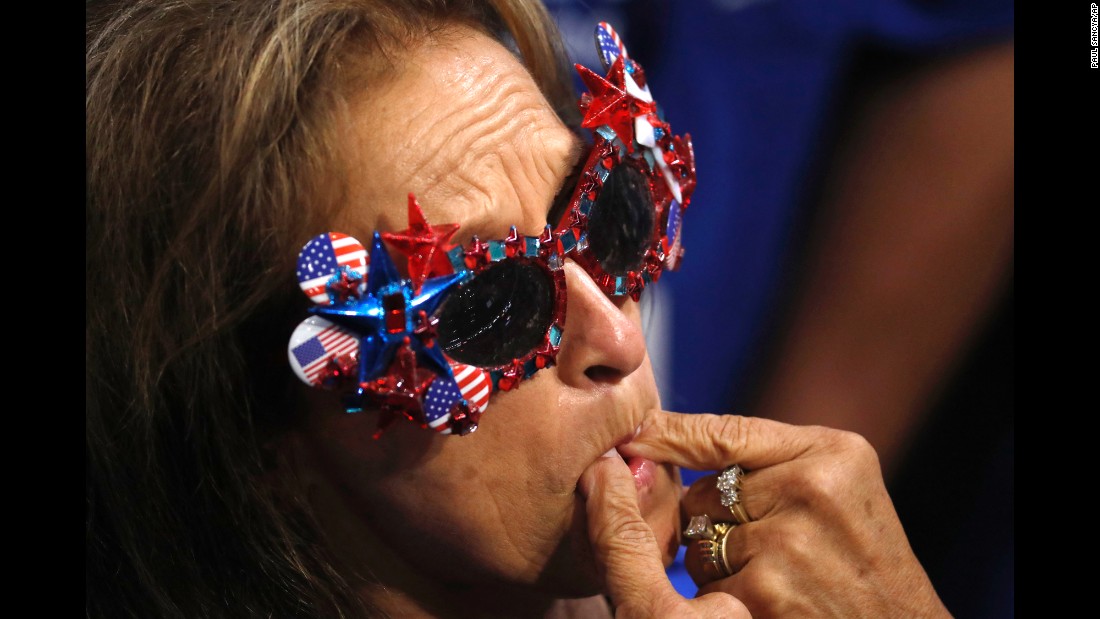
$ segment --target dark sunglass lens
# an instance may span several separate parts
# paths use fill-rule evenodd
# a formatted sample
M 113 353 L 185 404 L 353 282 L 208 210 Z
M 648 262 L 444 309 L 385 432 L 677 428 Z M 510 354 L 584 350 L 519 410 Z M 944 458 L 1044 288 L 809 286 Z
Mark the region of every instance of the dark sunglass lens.
M 652 244 L 655 214 L 647 177 L 632 165 L 622 164 L 612 170 L 606 180 L 592 209 L 588 225 L 588 241 L 591 249 L 604 271 L 614 276 L 641 269 L 646 251 Z
M 546 272 L 538 266 L 513 260 L 492 265 L 450 296 L 440 310 L 438 327 L 439 341 L 446 353 L 458 362 L 481 367 L 501 366 L 522 357 L 539 346 L 553 319 L 554 291 L 552 281 Z

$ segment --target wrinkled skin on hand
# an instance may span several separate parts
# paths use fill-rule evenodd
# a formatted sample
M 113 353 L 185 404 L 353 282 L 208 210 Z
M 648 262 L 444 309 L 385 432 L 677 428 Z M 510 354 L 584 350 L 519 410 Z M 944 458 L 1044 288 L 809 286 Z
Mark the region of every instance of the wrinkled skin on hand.
M 869 443 L 857 434 L 816 426 L 793 426 L 765 419 L 728 415 L 688 415 L 658 411 L 648 415 L 635 439 L 618 448 L 623 457 L 638 456 L 700 470 L 719 470 L 737 462 L 748 471 L 742 482 L 741 501 L 754 521 L 734 528 L 727 542 L 727 558 L 734 575 L 709 582 L 696 565 L 688 564 L 689 573 L 701 585 L 697 599 L 689 601 L 676 594 L 662 574 L 658 577 L 644 522 L 634 516 L 630 497 L 631 483 L 614 457 L 603 458 L 582 477 L 582 486 L 595 489 L 588 497 L 590 535 L 606 573 L 608 590 L 621 617 L 691 616 L 766 617 L 950 617 L 911 548 L 887 492 L 876 453 Z M 704 513 L 716 521 L 734 521 L 729 509 L 721 504 L 714 474 L 700 479 L 687 490 L 682 501 L 683 521 Z

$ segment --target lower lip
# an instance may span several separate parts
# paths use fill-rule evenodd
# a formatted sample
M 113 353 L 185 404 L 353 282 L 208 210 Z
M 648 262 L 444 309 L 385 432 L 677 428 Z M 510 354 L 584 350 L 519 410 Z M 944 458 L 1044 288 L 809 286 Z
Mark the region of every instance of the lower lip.
M 634 456 L 625 460 L 634 479 L 636 488 L 639 492 L 652 488 L 655 484 L 657 469 L 656 463 L 651 460 L 645 458 Z

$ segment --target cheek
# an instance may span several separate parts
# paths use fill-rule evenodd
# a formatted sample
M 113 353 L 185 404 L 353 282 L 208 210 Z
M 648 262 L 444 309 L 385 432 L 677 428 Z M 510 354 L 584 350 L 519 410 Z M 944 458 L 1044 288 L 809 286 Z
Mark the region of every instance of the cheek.
M 576 521 L 574 461 L 580 458 L 557 433 L 566 431 L 562 425 L 542 421 L 554 418 L 549 404 L 544 411 L 531 404 L 542 401 L 539 385 L 533 383 L 492 399 L 478 431 L 465 437 L 443 437 L 399 421 L 378 440 L 371 439 L 373 415 L 365 413 L 353 428 L 342 418 L 324 432 L 319 445 L 327 474 L 343 498 L 351 517 L 391 553 L 407 561 L 414 571 L 440 581 L 469 584 L 504 582 L 541 586 L 548 564 L 556 563 L 564 543 L 571 547 Z

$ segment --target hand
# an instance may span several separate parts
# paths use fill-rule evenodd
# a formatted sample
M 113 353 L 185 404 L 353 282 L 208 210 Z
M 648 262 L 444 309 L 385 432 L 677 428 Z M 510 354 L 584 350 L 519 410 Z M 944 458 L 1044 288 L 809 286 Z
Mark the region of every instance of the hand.
M 653 531 L 641 516 L 634 480 L 620 453 L 611 450 L 586 469 L 577 487 L 586 500 L 588 530 L 598 564 L 604 573 L 607 592 L 615 607 L 617 619 L 666 618 L 689 619 L 752 619 L 742 603 L 729 594 L 719 591 L 705 594 L 691 600 L 680 595 L 669 581 L 661 558 L 662 554 Z
M 656 412 L 647 418 L 635 439 L 619 448 L 625 456 L 640 456 L 697 470 L 718 470 L 737 463 L 747 471 L 741 486 L 741 503 L 753 521 L 737 526 L 728 534 L 726 558 L 734 575 L 710 580 L 697 565 L 686 565 L 703 597 L 724 591 L 742 601 L 756 619 L 806 617 L 950 617 L 911 549 L 885 487 L 877 456 L 870 444 L 857 434 L 815 426 L 794 426 L 761 418 Z M 682 502 L 684 520 L 706 513 L 714 521 L 735 521 L 729 508 L 721 505 L 715 474 L 693 483 Z

